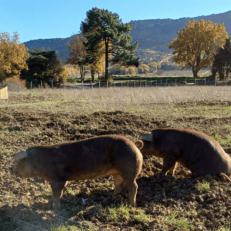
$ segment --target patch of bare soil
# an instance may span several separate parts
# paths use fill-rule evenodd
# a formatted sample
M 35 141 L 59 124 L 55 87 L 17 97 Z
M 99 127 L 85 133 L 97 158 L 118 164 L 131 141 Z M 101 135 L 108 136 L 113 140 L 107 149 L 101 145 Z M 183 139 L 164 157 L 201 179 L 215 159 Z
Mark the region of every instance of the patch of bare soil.
M 138 115 L 120 111 L 106 112 L 97 112 L 92 114 L 77 116 L 73 113 L 69 114 L 55 114 L 47 112 L 40 113 L 31 111 L 19 112 L 12 109 L 11 114 L 7 110 L 1 109 L 0 116 L 0 230 L 54 230 L 56 225 L 79 226 L 86 230 L 118 230 L 119 227 L 123 230 L 166 230 L 218 230 L 218 228 L 228 226 L 231 218 L 231 188 L 229 183 L 220 178 L 208 176 L 201 178 L 190 178 L 190 172 L 181 166 L 177 166 L 176 177 L 160 177 L 159 173 L 162 167 L 162 161 L 154 157 L 145 157 L 143 168 L 138 180 L 137 207 L 141 209 L 147 219 L 141 218 L 131 211 L 127 216 L 121 216 L 121 211 L 117 209 L 117 216 L 113 217 L 111 208 L 118 208 L 128 202 L 128 194 L 125 189 L 122 194 L 116 197 L 112 197 L 113 187 L 113 178 L 109 177 L 101 179 L 69 182 L 65 190 L 62 202 L 62 209 L 58 215 L 51 212 L 51 191 L 48 182 L 40 179 L 21 179 L 11 174 L 8 168 L 13 164 L 13 154 L 34 145 L 50 144 L 72 140 L 77 140 L 105 134 L 122 134 L 135 141 L 141 132 L 158 128 L 169 127 L 168 122 L 155 118 L 155 115 Z M 231 117 L 221 118 L 188 117 L 176 119 L 170 122 L 177 127 L 185 127 L 187 121 L 187 127 L 210 134 L 214 132 L 224 135 L 230 133 L 225 126 L 231 122 Z

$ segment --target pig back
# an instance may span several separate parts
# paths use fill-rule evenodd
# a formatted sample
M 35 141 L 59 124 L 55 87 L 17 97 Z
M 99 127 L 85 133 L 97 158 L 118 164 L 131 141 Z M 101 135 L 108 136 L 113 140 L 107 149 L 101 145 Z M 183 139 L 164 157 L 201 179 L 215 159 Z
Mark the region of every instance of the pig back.
M 119 168 L 126 163 L 131 163 L 131 165 L 136 165 L 137 160 L 137 155 L 139 155 L 139 151 L 131 141 L 122 136 L 118 136 L 101 136 L 75 142 L 63 143 L 58 145 L 46 146 L 39 146 L 28 149 L 28 156 L 31 164 L 36 170 L 44 175 L 51 177 L 62 177 L 66 179 L 82 179 L 91 178 L 113 168 Z

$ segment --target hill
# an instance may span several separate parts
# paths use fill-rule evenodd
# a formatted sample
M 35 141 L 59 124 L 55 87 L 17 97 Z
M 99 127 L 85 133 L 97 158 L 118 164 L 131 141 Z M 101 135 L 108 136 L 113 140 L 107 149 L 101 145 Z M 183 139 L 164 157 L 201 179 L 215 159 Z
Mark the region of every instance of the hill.
M 169 53 L 168 45 L 177 35 L 177 31 L 185 27 L 188 20 L 199 20 L 203 19 L 206 21 L 210 20 L 214 23 L 222 24 L 223 22 L 230 37 L 231 35 L 231 10 L 224 13 L 217 14 L 213 14 L 208 16 L 202 16 L 191 18 L 170 19 L 159 19 L 141 20 L 137 20 L 131 21 L 133 28 L 130 34 L 133 36 L 133 41 L 139 41 L 139 47 L 137 54 L 141 59 L 146 58 L 142 56 L 146 53 L 141 51 L 148 49 L 157 51 L 163 53 Z M 66 45 L 70 37 L 66 38 L 61 38 L 45 39 L 31 40 L 24 43 L 29 49 L 40 48 L 50 49 L 58 51 L 60 57 L 64 61 L 68 56 L 68 49 Z

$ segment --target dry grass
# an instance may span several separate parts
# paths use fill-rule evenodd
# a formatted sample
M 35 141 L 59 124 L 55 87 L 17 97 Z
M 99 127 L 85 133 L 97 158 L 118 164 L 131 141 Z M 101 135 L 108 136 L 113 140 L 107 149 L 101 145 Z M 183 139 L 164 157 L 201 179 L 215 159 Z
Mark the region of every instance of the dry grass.
M 157 105 L 163 104 L 167 105 L 188 103 L 189 102 L 196 104 L 200 101 L 229 101 L 231 97 L 231 92 L 229 87 L 223 86 L 209 86 L 205 87 L 197 86 L 185 86 L 183 87 L 164 87 L 132 88 L 111 88 L 87 90 L 67 89 L 37 89 L 27 90 L 20 92 L 9 92 L 10 100 L 7 102 L 0 102 L 0 107 L 16 107 L 21 108 L 28 107 L 26 108 L 36 107 L 36 110 L 43 110 L 57 112 L 61 112 L 59 111 L 81 113 L 92 112 L 99 110 L 117 110 L 132 111 L 130 110 L 139 111 L 147 111 Z

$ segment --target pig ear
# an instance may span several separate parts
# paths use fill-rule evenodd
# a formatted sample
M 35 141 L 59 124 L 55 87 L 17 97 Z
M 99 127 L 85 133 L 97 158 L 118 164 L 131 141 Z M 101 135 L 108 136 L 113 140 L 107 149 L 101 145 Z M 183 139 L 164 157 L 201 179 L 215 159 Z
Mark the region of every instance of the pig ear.
M 141 140 L 148 141 L 152 141 L 153 140 L 153 136 L 151 132 L 147 132 L 149 133 L 145 133 L 141 135 L 139 139 Z
M 137 140 L 135 143 L 135 144 L 138 148 L 139 149 L 141 150 L 143 148 L 144 144 L 142 140 Z
M 24 150 L 25 151 L 21 151 L 15 155 L 15 160 L 16 162 L 22 159 L 27 157 L 27 152 Z

